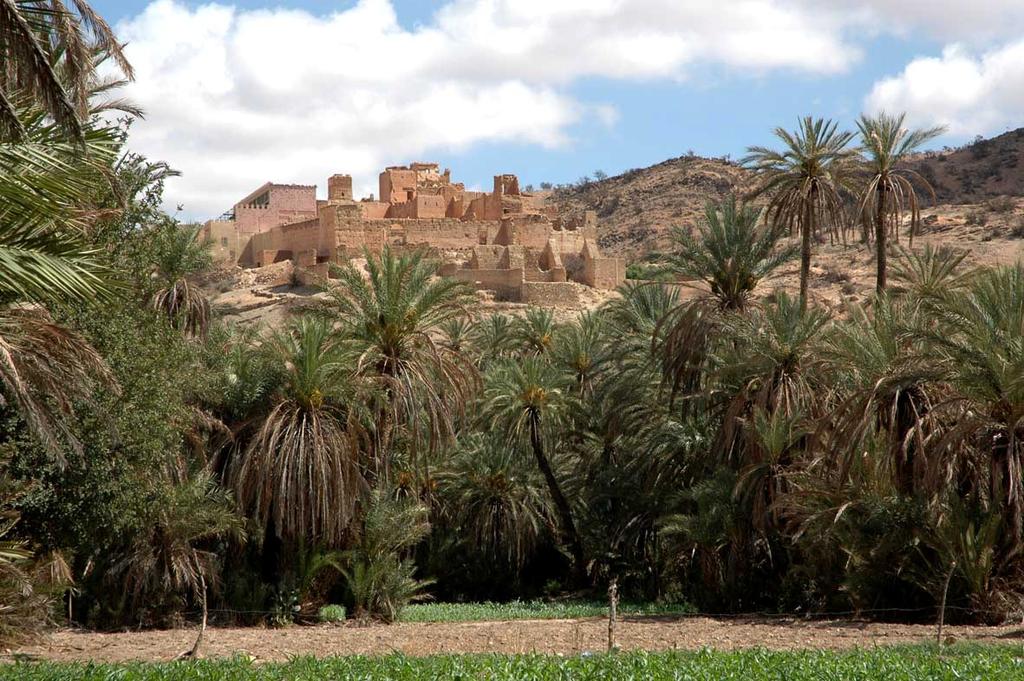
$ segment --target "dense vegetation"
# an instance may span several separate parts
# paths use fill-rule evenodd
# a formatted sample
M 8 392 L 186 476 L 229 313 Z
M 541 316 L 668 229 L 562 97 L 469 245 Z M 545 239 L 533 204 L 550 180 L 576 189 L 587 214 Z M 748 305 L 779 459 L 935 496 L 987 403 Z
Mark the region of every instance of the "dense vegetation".
M 891 270 L 879 256 L 878 296 L 841 319 L 783 291 L 761 291 L 758 282 L 799 251 L 807 273 L 813 235 L 858 233 L 885 257 L 907 216 L 913 230 L 918 199 L 898 160 L 935 131 L 909 132 L 900 117 L 863 118 L 860 124 L 866 154 L 832 124 L 808 119 L 796 133 L 778 132 L 784 150 L 753 149 L 747 161 L 760 175 L 765 212 L 735 199 L 712 207 L 696 232 L 677 231 L 667 274 L 697 283 L 699 294 L 682 300 L 675 289 L 632 282 L 610 303 L 565 324 L 541 308 L 517 317 L 477 314 L 473 291 L 437 276 L 425 253 L 374 254 L 366 270 L 338 266 L 321 302 L 279 329 L 237 328 L 219 322 L 196 281 L 210 262 L 195 229 L 179 226 L 159 209 L 167 168 L 128 152 L 131 106 L 102 100 L 110 86 L 61 48 L 92 20 L 84 14 L 69 25 L 19 2 L 31 20 L 53 74 L 0 73 L 8 116 L 0 145 L 0 512 L 0 638 L 16 638 L 63 617 L 90 627 L 173 624 L 208 606 L 220 621 L 285 623 L 344 613 L 393 622 L 408 602 L 528 599 L 573 594 L 595 597 L 615 578 L 626 600 L 692 604 L 705 611 L 849 611 L 885 616 L 931 618 L 948 580 L 951 616 L 992 622 L 1021 612 L 1024 490 L 1024 266 L 967 272 L 959 255 L 942 250 L 904 251 Z M 67 93 L 90 92 L 76 107 Z
M 11 681 L 43 681 L 72 678 L 88 681 L 116 678 L 128 681 L 169 681 L 199 678 L 274 681 L 281 679 L 298 680 L 332 678 L 385 679 L 397 681 L 444 678 L 543 679 L 743 679 L 747 681 L 815 681 L 822 678 L 873 681 L 879 679 L 985 679 L 991 681 L 1020 678 L 1021 665 L 1017 648 L 957 648 L 940 656 L 928 648 L 895 648 L 844 652 L 770 652 L 755 650 L 739 652 L 639 653 L 561 657 L 533 655 L 515 656 L 487 655 L 410 658 L 399 655 L 381 658 L 352 657 L 317 660 L 302 657 L 284 664 L 254 664 L 244 661 L 119 665 L 51 664 L 17 665 L 4 670 Z

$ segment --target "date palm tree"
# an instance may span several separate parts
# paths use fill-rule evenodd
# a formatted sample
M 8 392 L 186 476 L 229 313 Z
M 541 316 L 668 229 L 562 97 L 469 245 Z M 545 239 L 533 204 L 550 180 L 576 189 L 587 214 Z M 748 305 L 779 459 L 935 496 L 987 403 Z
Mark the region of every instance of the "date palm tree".
M 209 325 L 212 312 L 209 301 L 204 292 L 189 277 L 208 267 L 212 260 L 207 245 L 199 238 L 200 226 L 180 226 L 171 220 L 167 223 L 151 228 L 152 239 L 161 245 L 156 249 L 158 256 L 154 272 L 160 284 L 149 302 L 152 307 L 167 317 L 174 326 L 189 336 L 205 336 Z
M 95 82 L 96 50 L 112 56 L 120 70 L 128 79 L 133 77 L 132 69 L 111 29 L 101 16 L 84 0 L 1 0 L 0 5 L 0 102 L 0 139 L 17 140 L 25 137 L 26 129 L 19 115 L 18 98 L 26 96 L 56 122 L 62 132 L 81 138 L 86 123 L 90 93 Z
M 768 197 L 767 214 L 771 223 L 799 235 L 801 240 L 800 303 L 804 309 L 807 305 L 807 291 L 813 238 L 822 232 L 845 234 L 847 222 L 843 202 L 843 194 L 853 192 L 852 175 L 859 154 L 849 146 L 855 135 L 847 131 L 839 131 L 837 122 L 809 117 L 802 118 L 798 130 L 790 132 L 780 127 L 773 132 L 782 143 L 782 150 L 776 150 L 761 146 L 750 147 L 742 163 L 754 171 L 760 180 L 751 197 Z
M 882 112 L 875 116 L 862 115 L 857 123 L 869 178 L 861 193 L 859 210 L 865 231 L 869 235 L 873 227 L 876 251 L 876 287 L 879 294 L 887 288 L 887 252 L 889 236 L 898 241 L 905 212 L 909 211 L 909 238 L 911 243 L 920 223 L 920 208 L 918 196 L 912 180 L 917 182 L 934 197 L 934 190 L 923 176 L 908 167 L 900 167 L 907 157 L 927 142 L 942 134 L 946 130 L 942 126 L 910 130 L 904 126 L 906 114 L 892 115 Z
M 501 428 L 512 446 L 528 441 L 538 468 L 543 476 L 560 521 L 561 529 L 572 556 L 577 577 L 582 578 L 586 570 L 586 554 L 573 512 L 550 456 L 548 446 L 557 440 L 558 429 L 567 422 L 572 405 L 571 387 L 565 376 L 542 357 L 529 356 L 516 360 L 506 360 L 493 366 L 487 376 L 482 413 L 485 422 Z
M 68 424 L 75 400 L 87 400 L 96 386 L 114 387 L 113 379 L 101 356 L 79 335 L 55 323 L 45 306 L 56 304 L 82 304 L 111 294 L 113 283 L 101 252 L 88 244 L 83 233 L 97 214 L 88 207 L 93 196 L 111 191 L 105 172 L 113 162 L 119 145 L 116 130 L 93 124 L 83 130 L 82 146 L 67 141 L 60 130 L 38 110 L 27 109 L 19 115 L 26 135 L 18 142 L 0 142 L 0 404 L 13 404 L 32 432 L 50 452 L 60 458 L 60 441 L 77 446 Z
M 340 544 L 356 512 L 356 505 L 366 486 L 359 464 L 360 406 L 366 395 L 358 394 L 358 380 L 352 373 L 357 360 L 326 319 L 305 316 L 271 338 L 266 350 L 283 370 L 284 378 L 268 412 L 253 423 L 254 431 L 246 444 L 233 454 L 226 475 L 242 507 L 273 530 L 283 541 L 296 543 L 301 540 L 333 547 Z
M 694 234 L 679 228 L 672 229 L 673 250 L 668 257 L 667 270 L 677 277 L 698 282 L 706 288 L 720 309 L 736 311 L 744 309 L 758 283 L 796 255 L 797 247 L 790 245 L 781 245 L 782 230 L 774 225 L 762 225 L 762 213 L 751 206 L 740 204 L 734 195 L 719 204 L 709 203 L 705 206 L 704 219 Z
M 666 270 L 675 276 L 687 280 L 701 292 L 697 297 L 683 302 L 662 318 L 653 336 L 659 352 L 666 381 L 673 394 L 682 391 L 696 392 L 712 338 L 723 313 L 743 311 L 760 282 L 797 253 L 794 246 L 779 245 L 784 231 L 773 225 L 762 225 L 762 214 L 753 208 L 739 203 L 735 196 L 720 204 L 707 203 L 704 218 L 695 235 L 680 229 L 672 230 L 673 248 Z
M 382 397 L 375 421 L 375 462 L 381 475 L 389 476 L 395 425 L 407 424 L 414 445 L 425 431 L 431 449 L 453 434 L 455 419 L 478 387 L 479 379 L 474 365 L 466 356 L 443 343 L 443 327 L 452 320 L 463 318 L 475 296 L 466 285 L 453 279 L 436 277 L 436 264 L 422 252 L 398 256 L 386 246 L 379 256 L 367 254 L 367 276 L 351 265 L 336 269 L 339 285 L 330 287 L 324 313 L 340 324 L 340 332 L 353 354 L 356 372 L 378 386 L 377 395 Z

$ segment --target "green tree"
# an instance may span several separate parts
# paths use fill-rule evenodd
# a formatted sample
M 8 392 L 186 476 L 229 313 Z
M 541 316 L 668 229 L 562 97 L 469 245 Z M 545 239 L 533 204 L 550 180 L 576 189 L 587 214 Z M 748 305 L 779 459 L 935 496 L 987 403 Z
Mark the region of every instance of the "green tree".
M 192 336 L 205 336 L 209 327 L 211 316 L 211 307 L 208 299 L 199 286 L 190 281 L 190 277 L 209 268 L 212 262 L 208 245 L 199 239 L 200 226 L 182 226 L 168 220 L 147 230 L 157 245 L 156 252 L 158 258 L 154 266 L 154 273 L 158 280 L 158 286 L 151 299 L 151 305 L 166 316 L 175 327 Z
M 822 231 L 845 231 L 846 220 L 843 195 L 852 192 L 852 173 L 858 156 L 856 151 L 849 146 L 854 137 L 853 132 L 839 131 L 836 122 L 804 117 L 797 131 L 790 132 L 780 127 L 773 132 L 782 143 L 781 151 L 759 146 L 750 147 L 742 163 L 753 170 L 760 180 L 751 196 L 768 196 L 767 213 L 769 222 L 799 234 L 801 241 L 800 298 L 802 308 L 807 308 L 807 291 L 813 238 Z
M 268 411 L 253 423 L 253 432 L 232 456 L 227 476 L 242 506 L 285 542 L 297 543 L 301 540 L 331 546 L 339 546 L 356 514 L 357 502 L 367 487 L 359 465 L 361 401 L 360 384 L 353 372 L 355 356 L 326 319 L 303 316 L 269 339 L 266 351 L 283 370 L 283 379 Z
M 338 285 L 329 288 L 325 312 L 340 324 L 346 344 L 354 352 L 356 373 L 377 385 L 376 395 L 383 396 L 375 417 L 375 462 L 378 476 L 390 477 L 394 429 L 397 425 L 408 424 L 414 444 L 421 437 L 424 428 L 431 449 L 454 433 L 454 421 L 478 387 L 479 381 L 475 368 L 465 355 L 437 341 L 443 326 L 451 320 L 466 316 L 468 304 L 475 299 L 473 291 L 454 279 L 436 277 L 436 264 L 422 252 L 398 256 L 385 246 L 380 256 L 368 256 L 366 275 L 351 265 L 337 269 Z
M 88 116 L 89 98 L 95 89 L 96 79 L 96 50 L 101 51 L 113 57 L 118 67 L 126 77 L 132 78 L 132 70 L 123 53 L 120 44 L 107 24 L 84 0 L 72 0 L 69 7 L 62 2 L 38 0 L 7 0 L 0 5 L 0 58 L 6 66 L 0 70 L 0 138 L 9 140 L 22 138 L 27 133 L 19 115 L 19 100 L 38 106 L 65 132 L 80 138 Z
M 945 131 L 943 127 L 909 130 L 904 126 L 905 114 L 890 115 L 883 112 L 875 116 L 862 115 L 858 121 L 861 145 L 866 158 L 866 166 L 869 177 L 861 193 L 859 209 L 866 233 L 874 230 L 877 266 L 876 285 L 878 292 L 883 292 L 887 284 L 887 249 L 890 236 L 898 241 L 905 211 L 910 210 L 909 237 L 912 245 L 913 237 L 920 224 L 920 210 L 917 192 L 911 180 L 915 180 L 934 197 L 934 191 L 926 179 L 914 170 L 901 166 L 913 152 Z
M 762 213 L 752 207 L 738 203 L 734 195 L 721 204 L 706 204 L 703 222 L 698 226 L 696 235 L 679 228 L 672 229 L 673 250 L 668 256 L 666 269 L 676 276 L 686 280 L 696 280 L 707 286 L 714 301 L 722 310 L 743 310 L 760 281 L 796 255 L 798 249 L 794 246 L 781 246 L 782 231 L 773 225 L 762 225 Z
M 548 453 L 546 443 L 557 442 L 560 426 L 567 422 L 572 401 L 566 391 L 568 387 L 565 377 L 541 357 L 528 356 L 518 360 L 508 360 L 493 366 L 486 378 L 483 411 L 485 422 L 497 425 L 502 428 L 511 444 L 528 441 L 538 468 L 544 477 L 548 490 L 559 516 L 562 531 L 570 550 L 578 578 L 582 578 L 586 570 L 586 554 L 573 512 Z

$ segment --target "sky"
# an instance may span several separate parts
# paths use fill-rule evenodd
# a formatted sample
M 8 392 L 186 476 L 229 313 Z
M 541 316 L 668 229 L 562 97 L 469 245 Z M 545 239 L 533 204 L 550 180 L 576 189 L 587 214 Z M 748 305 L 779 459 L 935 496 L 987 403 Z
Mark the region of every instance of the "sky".
M 1024 126 L 1024 0 L 455 0 L 151 0 L 92 0 L 91 4 L 114 27 L 135 70 L 135 80 L 121 93 L 143 108 L 147 118 L 134 124 L 129 146 L 153 160 L 165 161 L 183 174 L 168 183 L 165 200 L 184 220 L 214 218 L 264 182 L 317 184 L 322 196 L 331 173 L 352 173 L 357 196 L 375 192 L 380 169 L 413 161 L 437 161 L 469 188 L 489 188 L 494 174 L 516 173 L 523 185 L 571 182 L 600 171 L 611 175 L 689 153 L 740 158 L 749 145 L 772 145 L 775 126 L 793 128 L 804 114 L 833 118 L 852 129 L 860 112 L 905 111 L 912 126 L 946 125 L 935 146 L 954 145 Z

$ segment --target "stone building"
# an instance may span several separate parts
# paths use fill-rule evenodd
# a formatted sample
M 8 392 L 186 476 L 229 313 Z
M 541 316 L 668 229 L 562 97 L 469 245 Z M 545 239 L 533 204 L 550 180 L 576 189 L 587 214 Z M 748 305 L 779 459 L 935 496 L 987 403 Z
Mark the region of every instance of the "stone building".
M 452 183 L 449 170 L 441 171 L 437 163 L 413 163 L 407 166 L 389 167 L 379 175 L 379 196 L 355 201 L 351 175 L 335 175 L 327 179 L 327 200 L 316 200 L 316 186 L 265 184 L 237 203 L 225 217 L 205 223 L 205 235 L 217 259 L 249 268 L 292 259 L 298 266 L 325 276 L 329 264 L 360 256 L 364 251 L 377 252 L 386 244 L 394 250 L 427 248 L 442 260 L 441 273 L 492 291 L 506 300 L 542 302 L 573 295 L 571 281 L 602 289 L 613 289 L 625 280 L 625 267 L 622 259 L 602 257 L 596 243 L 596 218 L 592 212 L 579 216 L 562 216 L 534 196 L 521 190 L 516 175 L 495 175 L 492 192 L 468 192 L 462 183 Z

